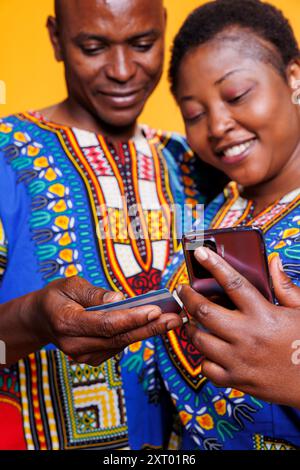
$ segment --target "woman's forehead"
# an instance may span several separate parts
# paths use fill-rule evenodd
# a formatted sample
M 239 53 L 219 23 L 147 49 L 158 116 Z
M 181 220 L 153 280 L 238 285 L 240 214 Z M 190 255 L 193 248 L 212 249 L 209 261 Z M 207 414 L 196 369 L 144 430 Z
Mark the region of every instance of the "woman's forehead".
M 179 72 L 179 83 L 190 75 L 193 70 L 198 72 L 200 78 L 208 78 L 213 82 L 218 81 L 222 75 L 227 74 L 232 69 L 246 69 L 254 71 L 260 68 L 265 68 L 265 65 L 271 66 L 276 69 L 277 73 L 284 73 L 285 68 L 280 55 L 273 45 L 254 34 L 246 31 L 232 30 L 234 31 L 225 31 L 203 44 L 190 50 L 184 58 L 181 64 Z

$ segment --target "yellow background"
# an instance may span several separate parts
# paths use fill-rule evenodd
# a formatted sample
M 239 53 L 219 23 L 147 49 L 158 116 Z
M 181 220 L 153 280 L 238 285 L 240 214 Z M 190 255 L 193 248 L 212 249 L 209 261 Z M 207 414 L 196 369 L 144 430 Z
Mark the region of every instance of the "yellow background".
M 4 116 L 14 112 L 32 109 L 38 109 L 57 102 L 65 97 L 65 90 L 62 65 L 55 62 L 45 26 L 47 15 L 52 12 L 54 0 L 0 0 L 0 79 L 6 83 L 7 91 L 7 101 L 5 105 L 0 105 L 0 116 Z M 142 117 L 142 121 L 154 127 L 172 130 L 183 131 L 181 119 L 175 104 L 169 92 L 169 88 L 165 73 L 164 78 L 153 96 L 148 103 Z M 168 13 L 167 48 L 169 51 L 172 39 L 188 13 L 201 4 L 206 3 L 198 0 L 165 0 Z M 300 0 L 273 0 L 272 3 L 282 9 L 291 22 L 295 29 L 298 40 L 300 40 Z

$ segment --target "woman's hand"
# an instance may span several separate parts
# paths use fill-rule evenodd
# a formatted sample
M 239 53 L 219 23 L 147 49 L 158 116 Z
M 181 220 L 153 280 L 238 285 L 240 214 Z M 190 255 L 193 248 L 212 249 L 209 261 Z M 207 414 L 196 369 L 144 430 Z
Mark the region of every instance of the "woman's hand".
M 111 312 L 86 312 L 85 308 L 121 300 L 123 295 L 113 292 L 109 292 L 93 286 L 82 278 L 74 277 L 69 279 L 55 281 L 43 289 L 0 306 L 0 339 L 7 344 L 7 364 L 11 364 L 46 345 L 52 343 L 73 359 L 77 361 L 95 366 L 120 352 L 130 344 L 152 336 L 164 334 L 168 331 L 181 326 L 183 322 L 178 314 L 163 314 L 157 306 L 148 306 Z
M 276 306 L 267 301 L 248 281 L 231 267 L 220 257 L 209 249 L 201 248 L 194 252 L 198 262 L 209 271 L 222 287 L 236 306 L 236 310 L 232 311 L 213 303 L 187 286 L 180 286 L 178 292 L 193 320 L 185 327 L 190 341 L 205 357 L 203 364 L 203 374 L 218 386 L 235 388 L 268 401 L 300 407 L 300 291 L 284 273 L 279 257 L 273 258 L 270 267 L 276 297 L 282 306 Z M 195 323 L 200 323 L 205 330 L 199 329 Z

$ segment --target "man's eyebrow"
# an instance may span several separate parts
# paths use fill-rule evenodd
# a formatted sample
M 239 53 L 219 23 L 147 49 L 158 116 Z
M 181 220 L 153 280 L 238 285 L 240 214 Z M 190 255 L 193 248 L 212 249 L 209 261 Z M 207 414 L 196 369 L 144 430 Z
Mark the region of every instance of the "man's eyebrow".
M 157 29 L 153 29 L 146 31 L 132 35 L 129 39 L 130 40 L 143 39 L 141 38 L 148 37 L 156 37 L 161 35 L 161 31 Z
M 75 36 L 74 41 L 79 42 L 87 40 L 94 40 L 100 42 L 105 42 L 103 43 L 111 42 L 111 39 L 107 36 L 89 33 L 85 32 L 82 32 Z M 162 33 L 157 29 L 153 29 L 145 31 L 133 35 L 128 37 L 125 42 L 128 42 L 144 38 L 153 37 L 157 37 Z
M 238 72 L 244 71 L 247 69 L 243 68 L 237 68 L 239 69 L 235 69 L 228 72 L 223 76 L 215 82 L 215 85 L 219 85 L 220 84 L 230 76 Z

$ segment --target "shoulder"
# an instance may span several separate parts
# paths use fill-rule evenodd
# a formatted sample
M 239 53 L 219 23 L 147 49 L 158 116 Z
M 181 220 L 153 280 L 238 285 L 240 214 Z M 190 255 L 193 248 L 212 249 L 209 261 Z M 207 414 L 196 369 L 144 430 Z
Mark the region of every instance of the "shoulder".
M 6 144 L 15 142 L 22 141 L 22 135 L 18 133 L 26 132 L 32 123 L 28 120 L 25 113 L 20 113 L 18 114 L 13 114 L 6 117 L 0 118 L 0 149 L 6 146 Z M 24 134 L 23 139 L 26 139 Z
M 158 146 L 160 150 L 167 154 L 168 153 L 176 159 L 183 160 L 185 154 L 191 157 L 195 157 L 186 139 L 182 134 L 175 132 L 169 131 L 165 131 L 157 129 L 150 128 L 149 126 L 143 125 L 142 128 L 144 133 L 149 141 L 152 142 Z
M 31 133 L 35 132 L 38 129 L 42 130 L 42 122 L 36 113 L 32 112 L 21 112 L 0 118 L 0 134 L 3 138 L 4 135 L 11 136 L 16 136 L 16 132 L 28 132 L 27 138 L 29 138 Z M 17 137 L 21 137 L 21 136 L 17 134 Z
M 4 140 L 8 140 L 12 135 L 14 130 L 18 124 L 18 115 L 11 115 L 6 117 L 0 118 L 0 145 L 2 144 Z M 7 139 L 4 138 L 7 137 Z

